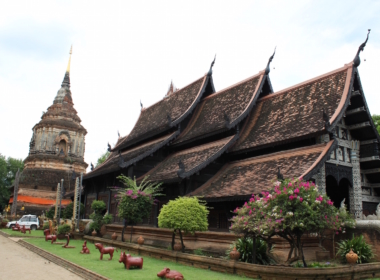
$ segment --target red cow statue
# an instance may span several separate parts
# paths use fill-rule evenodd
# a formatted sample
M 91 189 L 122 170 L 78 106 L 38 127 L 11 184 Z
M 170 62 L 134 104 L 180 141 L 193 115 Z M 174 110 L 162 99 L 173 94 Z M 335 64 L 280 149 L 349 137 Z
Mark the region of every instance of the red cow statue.
M 143 258 L 139 257 L 131 257 L 131 255 L 129 254 L 125 254 L 125 252 L 121 252 L 121 257 L 120 255 L 119 263 L 124 263 L 125 268 L 129 270 L 131 266 L 137 267 L 140 269 L 142 269 L 143 265 Z
M 110 259 L 108 260 L 112 260 L 113 255 L 115 248 L 113 247 L 106 247 L 105 249 L 101 243 L 96 243 L 94 244 L 97 249 L 98 249 L 101 255 L 100 256 L 100 260 L 102 260 L 103 256 L 103 254 L 108 254 L 110 255 Z M 117 252 L 117 249 L 116 250 Z
M 31 229 L 30 228 L 28 229 L 25 228 L 25 225 L 24 225 L 20 228 L 20 232 L 25 234 L 27 230 L 28 232 L 29 230 L 29 234 L 31 234 Z
M 50 235 L 50 231 L 49 229 L 45 229 L 44 232 L 45 237 L 45 241 L 51 240 L 51 244 L 53 244 L 56 240 L 57 236 L 56 238 L 56 235 Z
M 178 271 L 170 270 L 169 268 L 165 268 L 157 274 L 158 277 L 167 279 L 184 280 L 184 279 L 183 275 L 179 272 Z
M 13 226 L 12 227 L 12 231 L 20 231 L 20 225 L 16 222 L 17 223 Z
M 90 254 L 90 252 L 88 248 L 87 247 L 87 241 L 84 241 L 84 244 L 82 246 L 82 251 L 79 253 L 84 254 Z

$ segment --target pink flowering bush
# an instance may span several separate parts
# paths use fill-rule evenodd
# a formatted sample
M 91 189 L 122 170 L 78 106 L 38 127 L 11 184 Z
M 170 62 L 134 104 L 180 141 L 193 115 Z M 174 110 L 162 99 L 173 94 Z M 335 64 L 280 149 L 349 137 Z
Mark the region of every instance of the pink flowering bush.
M 346 211 L 335 208 L 332 201 L 325 195 L 319 193 L 316 184 L 297 179 L 286 179 L 281 182 L 277 180 L 269 192 L 262 192 L 261 197 L 258 195 L 252 195 L 251 199 L 240 208 L 234 210 L 235 215 L 231 220 L 232 223 L 230 229 L 234 233 L 254 236 L 259 237 L 267 241 L 269 245 L 271 237 L 277 235 L 287 240 L 290 245 L 290 249 L 287 262 L 289 263 L 303 258 L 303 254 L 301 238 L 306 232 L 316 232 L 321 234 L 327 229 L 332 229 L 338 233 L 344 231 L 345 227 L 353 227 L 354 221 Z M 271 246 L 268 246 L 269 251 Z M 292 257 L 293 252 L 295 256 Z
M 132 226 L 137 223 L 141 223 L 143 219 L 149 217 L 152 209 L 152 207 L 155 202 L 155 197 L 162 194 L 160 194 L 161 188 L 160 190 L 161 183 L 153 183 L 148 180 L 146 176 L 138 186 L 136 179 L 132 179 L 123 175 L 117 177 L 125 186 L 125 188 L 111 187 L 111 190 L 116 191 L 116 195 L 115 196 L 118 203 L 118 217 L 125 219 L 125 222 L 122 234 L 122 240 L 124 237 L 124 231 L 127 223 L 131 224 Z

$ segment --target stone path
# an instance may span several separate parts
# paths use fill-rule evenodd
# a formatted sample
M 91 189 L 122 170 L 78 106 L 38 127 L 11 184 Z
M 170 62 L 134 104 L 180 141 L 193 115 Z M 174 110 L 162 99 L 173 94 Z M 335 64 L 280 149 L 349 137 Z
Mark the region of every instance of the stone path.
M 23 247 L 13 242 L 18 240 L 15 238 L 11 239 L 0 235 L 0 279 L 23 279 L 30 280 L 28 279 L 51 280 L 51 279 L 58 280 L 78 280 L 82 278 L 71 272 L 45 259 Z

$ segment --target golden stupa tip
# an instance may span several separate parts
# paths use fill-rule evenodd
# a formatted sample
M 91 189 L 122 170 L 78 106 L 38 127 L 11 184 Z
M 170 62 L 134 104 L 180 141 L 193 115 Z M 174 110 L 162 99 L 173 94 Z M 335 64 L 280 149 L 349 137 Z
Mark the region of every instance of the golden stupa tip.
M 69 55 L 70 53 L 69 60 L 66 72 L 70 73 L 70 67 L 71 59 L 72 51 L 72 46 L 71 46 L 70 51 Z

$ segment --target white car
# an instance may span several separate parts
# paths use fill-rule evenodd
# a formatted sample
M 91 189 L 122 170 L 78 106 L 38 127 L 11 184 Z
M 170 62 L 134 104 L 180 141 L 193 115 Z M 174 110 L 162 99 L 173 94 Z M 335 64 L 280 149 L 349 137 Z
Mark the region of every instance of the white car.
M 6 227 L 11 228 L 11 227 L 16 225 L 16 222 L 21 226 L 25 225 L 25 228 L 33 230 L 36 230 L 39 226 L 39 220 L 36 215 L 24 215 L 20 220 L 16 221 L 11 221 L 7 223 Z

